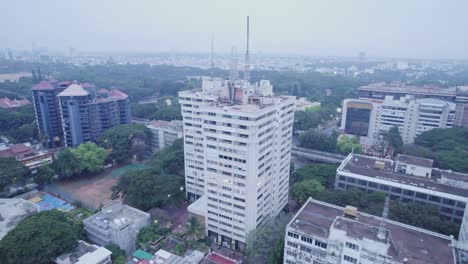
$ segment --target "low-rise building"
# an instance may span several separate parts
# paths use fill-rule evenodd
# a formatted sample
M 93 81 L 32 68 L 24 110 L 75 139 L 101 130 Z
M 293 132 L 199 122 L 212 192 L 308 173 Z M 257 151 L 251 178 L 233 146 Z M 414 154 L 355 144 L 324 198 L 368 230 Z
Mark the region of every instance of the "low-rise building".
M 124 204 L 120 201 L 115 201 L 101 208 L 101 211 L 83 220 L 84 228 L 87 231 L 88 237 L 91 241 L 101 246 L 113 243 L 117 245 L 129 254 L 134 250 L 137 233 L 142 228 L 150 224 L 150 214 Z
M 146 125 L 150 130 L 152 134 L 151 144 L 151 148 L 153 152 L 159 151 L 161 149 L 172 145 L 175 140 L 183 137 L 183 122 L 179 120 L 173 120 L 169 122 L 160 120 L 152 120 L 154 121 L 149 121 Z
M 40 211 L 40 207 L 33 203 L 24 199 L 18 198 L 12 198 L 8 199 L 0 199 L 0 240 L 21 221 L 27 217 Z
M 284 264 L 299 264 L 303 263 L 324 264 L 372 264 L 399 264 L 404 263 L 415 264 L 442 263 L 446 264 L 457 263 L 457 251 L 455 247 L 456 241 L 451 237 L 379 217 L 360 212 L 354 207 L 348 207 L 344 208 L 308 198 L 309 199 L 289 223 L 286 228 L 285 236 L 284 259 Z
M 54 261 L 57 264 L 112 264 L 111 257 L 112 252 L 103 247 L 96 246 L 85 242 L 80 240 L 75 248 L 71 252 L 65 253 L 57 257 Z
M 10 99 L 6 97 L 2 98 L 0 98 L 0 108 L 6 109 L 9 110 L 13 110 L 19 107 L 30 104 L 30 102 L 26 99 L 19 99 L 21 100 L 14 99 Z
M 296 110 L 299 111 L 305 111 L 309 109 L 313 109 L 321 106 L 321 103 L 319 102 L 311 102 L 306 99 L 308 98 L 303 97 L 299 97 L 301 98 L 296 99 Z
M 376 191 L 384 192 L 392 199 L 396 199 L 404 203 L 413 202 L 435 206 L 439 208 L 441 216 L 446 219 L 459 224 L 462 222 L 468 202 L 468 174 L 464 174 L 448 170 L 444 170 L 432 167 L 433 160 L 399 154 L 395 160 L 378 158 L 351 153 L 347 157 L 338 168 L 335 180 L 335 188 L 342 190 L 354 188 L 369 192 Z
M 5 144 L 0 144 L 0 157 L 15 157 L 19 161 L 29 168 L 33 172 L 39 167 L 52 163 L 55 157 L 53 152 L 35 147 L 34 147 L 29 143 L 21 143 L 19 144 L 15 144 L 11 145 Z

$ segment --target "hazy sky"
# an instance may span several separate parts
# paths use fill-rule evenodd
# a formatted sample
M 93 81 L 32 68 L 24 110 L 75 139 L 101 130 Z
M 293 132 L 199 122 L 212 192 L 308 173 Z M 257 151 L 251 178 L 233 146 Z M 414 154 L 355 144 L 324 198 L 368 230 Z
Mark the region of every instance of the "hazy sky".
M 356 56 L 359 51 L 365 51 L 368 56 L 381 56 L 427 58 L 468 58 L 468 1 L 464 0 L 307 0 L 300 1 L 254 0 L 193 0 L 189 1 L 169 0 L 78 0 L 74 1 L 54 0 L 0 0 L 0 48 L 30 49 L 32 41 L 51 50 L 67 50 L 70 46 L 82 51 L 184 51 L 209 52 L 212 32 L 215 37 L 215 48 L 217 52 L 228 52 L 232 45 L 236 45 L 241 53 L 245 51 L 245 16 L 251 15 L 251 47 L 253 52 L 314 55 Z

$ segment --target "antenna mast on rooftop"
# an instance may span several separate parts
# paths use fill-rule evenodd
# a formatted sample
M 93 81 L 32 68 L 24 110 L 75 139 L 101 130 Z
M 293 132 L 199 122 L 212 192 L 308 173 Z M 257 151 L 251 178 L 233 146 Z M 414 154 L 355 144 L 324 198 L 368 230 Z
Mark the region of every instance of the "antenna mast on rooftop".
M 246 48 L 245 61 L 244 76 L 244 80 L 245 80 L 249 81 L 250 77 L 250 63 L 249 44 L 249 16 L 247 16 L 247 28 L 246 35 L 247 33 L 246 40 Z
M 214 34 L 212 34 L 211 43 L 211 63 L 210 67 L 211 71 L 211 77 L 214 77 L 214 75 L 213 71 L 215 66 L 214 61 Z
M 383 218 L 379 226 L 379 228 L 377 236 L 380 239 L 384 239 L 385 237 L 385 231 L 384 226 L 385 228 L 385 222 L 388 218 L 389 206 L 389 200 L 390 200 L 389 196 L 386 196 L 383 210 L 382 217 Z

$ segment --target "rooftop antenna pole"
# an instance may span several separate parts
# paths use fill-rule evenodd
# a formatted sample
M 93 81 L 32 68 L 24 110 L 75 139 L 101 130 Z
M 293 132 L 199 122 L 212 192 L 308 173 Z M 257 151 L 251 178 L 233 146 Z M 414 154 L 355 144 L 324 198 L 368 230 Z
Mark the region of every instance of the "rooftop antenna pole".
M 214 34 L 212 34 L 211 45 L 211 63 L 210 68 L 211 66 L 211 74 L 213 78 L 214 76 L 213 71 L 215 66 L 214 61 Z
M 385 226 L 385 222 L 388 218 L 389 207 L 389 203 L 390 197 L 388 196 L 386 196 L 383 210 L 382 217 L 383 218 L 379 226 L 377 237 L 380 239 L 384 239 L 385 237 L 385 232 L 384 228 Z
M 249 16 L 247 16 L 247 29 L 246 33 L 247 35 L 246 42 L 246 46 L 245 63 L 244 76 L 244 80 L 249 81 L 250 77 L 250 63 L 249 44 Z

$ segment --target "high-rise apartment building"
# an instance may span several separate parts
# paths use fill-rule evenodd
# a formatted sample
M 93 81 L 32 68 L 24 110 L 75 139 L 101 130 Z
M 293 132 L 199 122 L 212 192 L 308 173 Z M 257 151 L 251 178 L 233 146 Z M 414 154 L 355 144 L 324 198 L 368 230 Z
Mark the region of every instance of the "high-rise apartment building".
M 245 246 L 247 234 L 268 218 L 276 215 L 286 206 L 288 199 L 289 175 L 293 121 L 295 108 L 295 98 L 290 96 L 275 96 L 269 81 L 263 80 L 257 83 L 250 83 L 246 80 L 233 81 L 204 77 L 201 89 L 179 92 L 179 101 L 181 105 L 184 127 L 185 179 L 187 197 L 191 200 L 199 199 L 194 203 L 204 203 L 199 206 L 203 212 L 208 235 L 214 240 L 230 247 L 241 248 Z
M 65 89 L 70 84 L 66 82 L 60 83 L 57 81 L 43 81 L 32 87 L 32 95 L 35 111 L 37 126 L 40 134 L 44 136 L 45 144 L 48 147 L 53 147 L 57 145 L 60 145 L 63 138 L 62 126 L 59 107 L 59 103 L 57 95 Z
M 388 131 L 393 127 L 397 127 L 405 144 L 413 143 L 415 138 L 422 133 L 430 130 L 434 128 L 449 128 L 454 126 L 456 104 L 451 102 L 428 98 L 424 99 L 413 99 L 411 96 L 401 97 L 397 100 L 390 96 L 386 96 L 384 100 L 362 99 L 345 99 L 343 103 L 343 111 L 341 129 L 347 134 L 360 136 L 361 143 L 367 145 L 376 145 L 381 134 Z
M 116 125 L 131 123 L 130 105 L 128 95 L 116 89 L 107 90 L 103 88 L 96 92 L 94 85 L 87 83 L 81 84 L 69 82 L 44 81 L 33 87 L 32 92 L 39 132 L 43 135 L 45 135 L 47 140 L 46 145 L 50 147 L 61 145 L 70 146 L 75 146 L 87 141 L 96 141 L 103 131 Z

